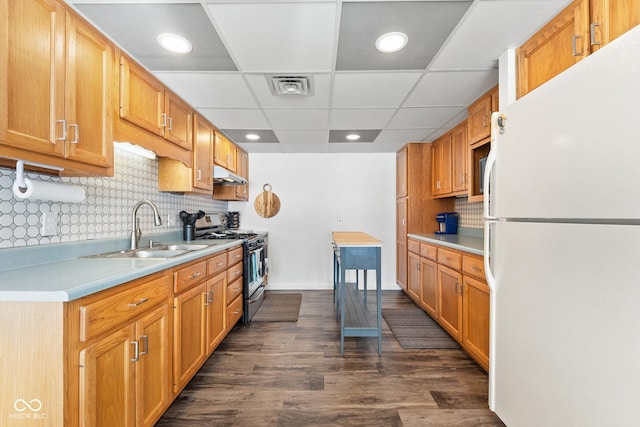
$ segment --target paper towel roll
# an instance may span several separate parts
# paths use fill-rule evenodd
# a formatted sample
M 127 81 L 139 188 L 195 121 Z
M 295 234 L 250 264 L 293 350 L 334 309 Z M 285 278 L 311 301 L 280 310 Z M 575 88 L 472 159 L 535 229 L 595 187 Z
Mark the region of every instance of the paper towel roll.
M 19 188 L 17 180 L 13 185 L 13 194 L 18 199 L 34 199 L 61 202 L 79 203 L 84 201 L 86 196 L 86 192 L 84 188 L 79 186 L 67 184 L 41 181 L 35 181 L 25 178 L 26 190 Z

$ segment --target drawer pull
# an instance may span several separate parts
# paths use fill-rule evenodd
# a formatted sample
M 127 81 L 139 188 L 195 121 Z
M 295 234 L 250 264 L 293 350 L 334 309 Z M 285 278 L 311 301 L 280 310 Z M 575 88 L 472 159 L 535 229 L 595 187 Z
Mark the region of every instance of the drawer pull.
M 200 276 L 201 274 L 201 272 L 196 272 L 189 276 L 189 279 L 194 279 Z
M 138 341 L 132 341 L 131 343 L 134 347 L 134 357 L 130 359 L 131 362 L 135 362 L 139 361 L 139 354 L 140 356 L 139 349 L 139 345 Z
M 146 335 L 142 335 L 139 339 L 143 342 L 144 346 L 142 351 L 140 351 L 140 355 L 145 355 L 147 354 L 149 349 L 148 336 Z
M 481 269 L 474 265 L 472 265 L 472 269 L 479 272 L 480 270 L 481 272 Z
M 235 311 L 234 309 L 234 314 L 236 314 L 236 315 L 240 313 L 241 310 L 240 309 L 236 309 Z
M 136 307 L 148 301 L 148 298 L 143 298 L 138 301 L 137 302 L 128 304 L 129 307 Z
M 218 262 L 216 265 L 216 267 L 220 267 L 224 266 L 224 262 Z

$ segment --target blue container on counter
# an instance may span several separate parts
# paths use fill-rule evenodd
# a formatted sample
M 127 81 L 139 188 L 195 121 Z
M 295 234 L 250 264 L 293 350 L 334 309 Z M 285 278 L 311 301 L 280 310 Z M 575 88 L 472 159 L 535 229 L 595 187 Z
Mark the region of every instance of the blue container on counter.
M 455 212 L 445 212 L 436 214 L 436 219 L 439 224 L 440 229 L 434 233 L 438 234 L 457 234 L 458 230 L 458 221 L 459 215 Z

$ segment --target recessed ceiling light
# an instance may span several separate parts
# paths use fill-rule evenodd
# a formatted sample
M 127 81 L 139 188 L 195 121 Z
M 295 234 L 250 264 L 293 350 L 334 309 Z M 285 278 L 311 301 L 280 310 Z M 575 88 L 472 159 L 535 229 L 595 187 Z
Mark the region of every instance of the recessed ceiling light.
M 400 50 L 405 47 L 408 41 L 408 38 L 406 34 L 399 32 L 390 32 L 380 36 L 376 41 L 375 45 L 377 50 L 384 53 L 391 53 L 396 52 Z
M 246 134 L 245 136 L 248 140 L 255 141 L 260 139 L 260 136 L 256 134 L 253 134 L 249 133 L 251 134 Z
M 347 140 L 354 141 L 360 139 L 360 135 L 356 134 L 348 134 L 346 137 Z
M 186 39 L 180 36 L 174 34 L 164 33 L 157 36 L 157 42 L 164 48 L 170 51 L 175 53 L 184 54 L 188 53 L 192 51 L 192 46 L 190 42 Z

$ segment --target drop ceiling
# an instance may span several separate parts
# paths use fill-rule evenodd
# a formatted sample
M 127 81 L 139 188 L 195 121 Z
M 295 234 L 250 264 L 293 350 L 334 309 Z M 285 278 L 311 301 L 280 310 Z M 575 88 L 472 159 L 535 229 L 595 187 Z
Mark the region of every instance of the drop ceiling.
M 247 0 L 158 0 L 154 1 L 96 0 L 67 0 L 78 10 L 161 80 L 248 152 L 394 152 L 407 142 L 433 140 L 464 119 L 469 104 L 498 82 L 497 59 L 508 48 L 518 46 L 571 1 L 567 0 L 503 0 L 445 1 Z M 273 94 L 272 76 L 307 77 L 311 87 L 307 96 Z M 389 31 L 402 31 L 410 37 L 407 46 L 398 53 L 382 54 L 373 46 L 378 36 Z M 156 36 L 167 31 L 188 38 L 194 48 L 190 54 L 182 55 L 166 52 L 156 43 Z M 250 142 L 244 137 L 248 132 L 261 135 L 260 142 Z M 356 132 L 362 137 L 356 142 L 346 142 L 345 135 Z

